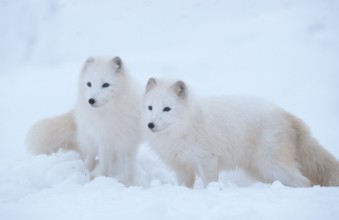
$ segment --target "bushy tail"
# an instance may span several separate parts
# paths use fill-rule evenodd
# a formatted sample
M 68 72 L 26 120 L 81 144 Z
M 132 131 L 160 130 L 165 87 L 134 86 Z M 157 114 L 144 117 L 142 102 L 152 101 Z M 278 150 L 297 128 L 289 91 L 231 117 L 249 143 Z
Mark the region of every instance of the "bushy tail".
M 76 138 L 76 127 L 73 115 L 73 110 L 62 115 L 56 117 L 44 119 L 38 122 L 31 127 L 26 138 L 26 145 L 31 152 L 35 154 L 50 154 L 57 151 L 59 149 L 64 149 L 73 150 L 77 149 L 75 140 Z
M 289 115 L 291 121 L 293 126 L 297 133 L 297 161 L 299 162 L 301 170 L 304 176 L 311 180 L 314 185 L 329 186 L 339 186 L 339 161 L 332 155 L 322 147 L 314 137 L 312 137 L 309 128 L 305 125 L 303 121 L 299 119 L 292 115 Z

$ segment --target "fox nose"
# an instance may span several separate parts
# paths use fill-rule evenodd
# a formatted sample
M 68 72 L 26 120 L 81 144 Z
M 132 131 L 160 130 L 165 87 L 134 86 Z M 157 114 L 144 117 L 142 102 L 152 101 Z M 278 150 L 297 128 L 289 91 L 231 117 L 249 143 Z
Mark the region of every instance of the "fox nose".
M 95 105 L 95 99 L 92 98 L 88 100 L 89 104 L 93 105 L 94 103 Z
M 150 122 L 152 123 L 148 123 L 148 128 L 153 129 L 155 127 L 154 123 Z

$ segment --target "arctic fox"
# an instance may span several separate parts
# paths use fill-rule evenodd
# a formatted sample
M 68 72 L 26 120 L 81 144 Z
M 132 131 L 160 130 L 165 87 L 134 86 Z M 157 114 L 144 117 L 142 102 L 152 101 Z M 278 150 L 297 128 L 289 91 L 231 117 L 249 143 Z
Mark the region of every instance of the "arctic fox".
M 111 59 L 107 59 L 95 57 L 90 57 L 86 61 L 80 74 L 78 88 L 78 98 L 74 109 L 67 113 L 53 118 L 43 120 L 34 125 L 29 132 L 27 139 L 27 146 L 35 153 L 52 153 L 60 148 L 73 149 L 78 150 L 84 158 L 87 168 L 92 171 L 93 176 L 103 175 L 108 176 L 113 175 L 128 186 L 133 183 L 136 156 L 141 137 L 140 117 L 141 113 L 141 97 L 136 85 L 129 75 L 125 70 L 122 60 L 118 57 Z
M 254 98 L 224 97 L 205 98 L 204 100 L 195 100 L 191 92 L 183 81 L 176 81 L 152 78 L 147 82 L 143 103 L 143 125 L 145 129 L 145 134 L 150 144 L 162 159 L 175 171 L 179 184 L 183 184 L 189 187 L 193 187 L 197 175 L 201 177 L 204 185 L 218 180 L 219 171 L 228 170 L 238 167 L 242 168 L 250 175 L 260 181 L 267 183 L 278 181 L 285 185 L 295 187 L 303 187 L 315 185 L 330 186 L 339 186 L 339 162 L 318 143 L 316 139 L 312 137 L 309 129 L 301 120 L 271 103 Z

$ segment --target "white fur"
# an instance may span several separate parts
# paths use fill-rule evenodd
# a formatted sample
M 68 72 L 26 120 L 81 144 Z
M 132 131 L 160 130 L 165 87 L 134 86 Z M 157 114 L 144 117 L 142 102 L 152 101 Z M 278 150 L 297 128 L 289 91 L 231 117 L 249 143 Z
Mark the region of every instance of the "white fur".
M 52 153 L 60 148 L 75 149 L 79 150 L 83 157 L 87 168 L 92 171 L 94 177 L 99 175 L 114 176 L 127 185 L 132 184 L 134 175 L 136 155 L 141 136 L 140 129 L 140 108 L 141 104 L 137 87 L 125 69 L 119 57 L 112 59 L 97 58 L 88 58 L 83 67 L 79 79 L 79 89 L 77 102 L 75 108 L 70 112 L 60 116 L 38 122 L 29 132 L 27 140 L 28 147 L 35 153 Z M 90 99 L 93 99 L 90 105 Z
M 243 168 L 247 173 L 261 181 L 269 183 L 277 180 L 286 185 L 295 187 L 308 186 L 315 184 L 326 185 L 339 185 L 339 162 L 317 143 L 304 123 L 299 119 L 270 103 L 265 101 L 252 98 L 230 97 L 218 97 L 196 100 L 184 82 L 151 78 L 146 87 L 143 108 L 143 125 L 147 139 L 158 154 L 175 172 L 179 183 L 192 188 L 197 175 L 201 177 L 205 185 L 218 179 L 219 171 L 233 169 L 237 167 Z M 171 111 L 164 111 L 165 107 L 169 107 Z
M 26 144 L 31 152 L 38 154 L 50 154 L 54 152 L 60 148 L 71 150 L 77 149 L 76 138 L 76 126 L 73 117 L 73 110 L 64 114 L 55 117 L 49 118 L 44 119 L 39 121 L 31 127 L 27 135 L 26 140 Z

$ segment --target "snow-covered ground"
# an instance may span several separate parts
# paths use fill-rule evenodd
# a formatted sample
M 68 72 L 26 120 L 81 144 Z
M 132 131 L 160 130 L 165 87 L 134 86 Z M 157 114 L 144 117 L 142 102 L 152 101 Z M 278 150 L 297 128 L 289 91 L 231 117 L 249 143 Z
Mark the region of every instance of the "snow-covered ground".
M 163 165 L 146 143 L 141 145 L 138 161 L 137 185 L 127 188 L 112 178 L 101 177 L 90 180 L 79 155 L 74 152 L 61 152 L 51 155 L 33 156 L 27 153 L 24 144 L 25 135 L 30 126 L 39 119 L 63 113 L 74 106 L 78 73 L 86 57 L 92 55 L 121 56 L 131 73 L 144 85 L 149 76 L 170 76 L 186 80 L 199 95 L 239 94 L 259 96 L 271 100 L 304 120 L 311 128 L 315 137 L 334 155 L 339 159 L 339 2 L 335 0 L 276 0 L 241 1 L 229 0 L 222 1 L 184 0 L 165 1 L 147 0 L 84 1 L 40 0 L 16 1 L 0 0 L 0 90 L 1 98 L 0 131 L 0 219 L 198 219 L 339 219 L 339 187 L 288 188 L 277 182 L 270 184 L 259 183 L 250 179 L 240 170 L 222 173 L 218 183 L 212 183 L 205 189 L 198 183 L 194 189 L 177 186 L 173 173 Z

